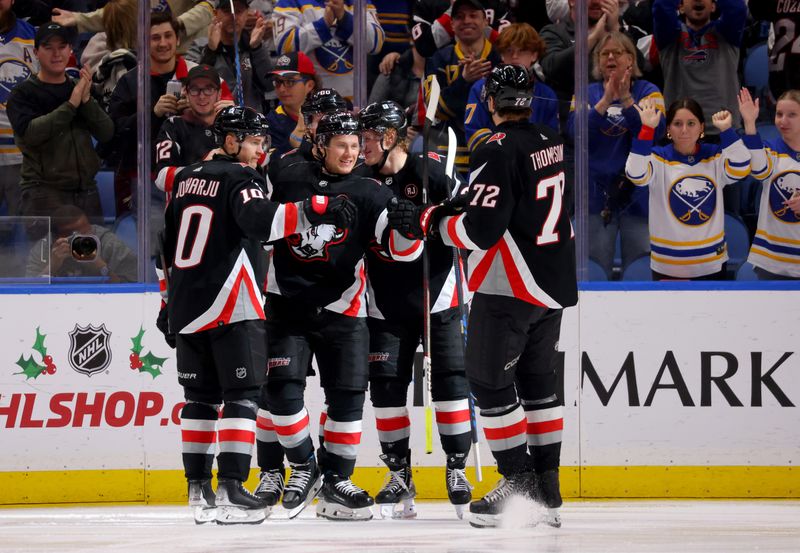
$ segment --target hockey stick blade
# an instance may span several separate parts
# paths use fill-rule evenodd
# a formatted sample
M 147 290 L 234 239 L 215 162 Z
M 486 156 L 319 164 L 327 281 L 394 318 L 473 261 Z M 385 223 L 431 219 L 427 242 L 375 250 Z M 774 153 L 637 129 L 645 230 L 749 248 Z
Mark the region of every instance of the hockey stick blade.
M 439 101 L 441 90 L 436 76 L 434 75 L 431 80 L 428 101 L 426 105 L 426 111 L 425 115 L 426 121 L 426 125 L 432 125 L 435 119 L 436 111 Z
M 455 160 L 457 149 L 457 140 L 455 132 L 452 127 L 448 127 L 448 141 L 445 171 L 447 177 L 454 178 L 454 172 Z M 455 195 L 456 191 L 454 188 L 452 195 Z

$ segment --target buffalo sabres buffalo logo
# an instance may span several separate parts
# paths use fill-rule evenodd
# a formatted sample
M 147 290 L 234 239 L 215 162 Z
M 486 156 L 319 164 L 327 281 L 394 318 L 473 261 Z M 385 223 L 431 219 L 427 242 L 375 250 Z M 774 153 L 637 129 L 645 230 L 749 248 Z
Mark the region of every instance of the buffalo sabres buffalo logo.
M 342 230 L 330 224 L 324 224 L 315 226 L 300 233 L 293 235 L 287 239 L 291 251 L 294 256 L 302 261 L 329 261 L 329 256 L 328 247 L 343 242 L 347 235 L 347 230 Z
M 69 333 L 70 340 L 69 361 L 75 371 L 89 376 L 102 371 L 108 367 L 112 357 L 109 345 L 110 332 L 102 324 L 98 327 L 91 325 L 83 327 L 76 324 L 73 331 Z
M 348 43 L 342 43 L 338 38 L 332 38 L 315 50 L 316 57 L 323 69 L 330 73 L 340 74 L 347 73 L 353 70 L 353 64 L 352 59 L 353 55 L 351 47 Z
M 617 105 L 608 107 L 606 114 L 605 123 L 601 128 L 601 132 L 605 135 L 615 137 L 623 135 L 628 132 L 625 119 L 622 112 L 622 107 Z
M 702 175 L 691 175 L 674 182 L 669 194 L 669 203 L 671 211 L 675 217 L 683 223 L 690 226 L 696 226 L 704 224 L 709 220 L 715 211 L 717 200 L 717 190 L 714 182 Z
M 773 215 L 780 220 L 787 223 L 796 223 L 800 222 L 800 218 L 790 209 L 783 203 L 791 199 L 795 193 L 800 193 L 800 172 L 794 171 L 787 171 L 774 178 L 770 184 L 769 191 L 769 206 Z

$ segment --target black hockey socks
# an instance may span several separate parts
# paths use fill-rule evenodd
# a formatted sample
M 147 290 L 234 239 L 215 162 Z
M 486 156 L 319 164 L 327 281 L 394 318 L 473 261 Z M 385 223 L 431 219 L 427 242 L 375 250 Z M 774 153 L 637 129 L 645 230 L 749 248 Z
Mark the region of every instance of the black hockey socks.
M 272 470 L 278 470 L 284 468 L 283 463 L 284 453 L 277 436 L 271 414 L 268 410 L 259 409 L 257 415 L 256 439 L 257 453 L 257 462 L 262 472 L 266 472 Z
M 521 400 L 527 420 L 527 441 L 535 471 L 539 473 L 558 468 L 560 464 L 560 459 L 563 425 L 563 410 L 557 397 L 554 395 L 540 400 Z
M 251 458 L 255 439 L 257 406 L 254 401 L 249 400 L 225 401 L 222 417 L 219 422 L 218 431 L 219 448 L 218 461 L 218 478 L 237 480 L 241 482 L 246 481 L 249 475 Z
M 362 416 L 365 396 L 365 392 L 357 391 L 336 390 L 332 393 L 325 393 L 329 401 L 326 420 L 324 426 L 324 458 L 320 460 L 324 464 L 322 468 L 324 473 L 334 473 L 347 479 L 354 472 L 358 447 L 360 444 L 362 428 Z
M 498 472 L 504 476 L 529 471 L 531 463 L 527 448 L 527 421 L 522 407 L 518 404 L 486 409 L 482 408 L 480 414 L 485 436 L 498 466 Z
M 217 406 L 210 404 L 188 401 L 181 410 L 182 457 L 186 479 L 192 481 L 200 481 L 210 479 L 217 439 L 217 427 L 218 413 Z

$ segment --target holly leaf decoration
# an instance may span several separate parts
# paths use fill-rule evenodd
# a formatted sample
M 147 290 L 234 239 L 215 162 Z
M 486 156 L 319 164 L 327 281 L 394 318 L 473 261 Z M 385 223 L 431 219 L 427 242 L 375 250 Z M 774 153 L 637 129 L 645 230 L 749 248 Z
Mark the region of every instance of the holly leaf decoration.
M 40 333 L 40 329 L 38 326 L 36 329 L 36 337 L 34 345 L 32 347 L 33 351 L 39 352 L 43 360 L 47 354 L 47 349 L 44 342 L 46 335 Z
M 42 371 L 46 369 L 46 367 L 38 364 L 31 355 L 27 360 L 22 354 L 16 363 L 22 370 L 21 372 L 13 374 L 23 374 L 26 376 L 26 380 L 31 378 L 35 379 L 42 374 Z
M 149 352 L 140 358 L 142 365 L 139 372 L 147 372 L 154 378 L 162 373 L 161 372 L 164 362 L 169 358 L 163 358 L 153 355 L 152 352 Z
M 136 336 L 132 338 L 132 346 L 131 351 L 137 355 L 141 354 L 143 349 L 142 344 L 143 336 L 145 332 L 143 328 L 144 327 L 140 327 L 140 331 Z

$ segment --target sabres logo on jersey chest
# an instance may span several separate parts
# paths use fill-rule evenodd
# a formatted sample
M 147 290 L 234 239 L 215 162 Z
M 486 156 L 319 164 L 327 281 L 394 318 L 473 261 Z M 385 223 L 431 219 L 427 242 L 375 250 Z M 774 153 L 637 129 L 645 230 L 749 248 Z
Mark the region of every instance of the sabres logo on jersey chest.
M 698 226 L 704 224 L 713 216 L 717 202 L 717 187 L 713 181 L 702 175 L 690 175 L 677 180 L 672 186 L 668 194 L 668 202 L 672 213 L 681 223 L 691 226 Z
M 769 205 L 771 213 L 778 219 L 785 223 L 800 223 L 800 220 L 793 210 L 789 209 L 784 203 L 793 197 L 794 194 L 800 192 L 800 172 L 794 171 L 786 171 L 778 175 L 771 181 L 769 191 Z
M 347 235 L 347 230 L 339 229 L 333 225 L 327 224 L 315 226 L 300 233 L 290 236 L 287 240 L 292 255 L 301 261 L 307 262 L 318 261 L 327 261 L 330 259 L 329 248 L 344 241 Z

